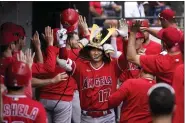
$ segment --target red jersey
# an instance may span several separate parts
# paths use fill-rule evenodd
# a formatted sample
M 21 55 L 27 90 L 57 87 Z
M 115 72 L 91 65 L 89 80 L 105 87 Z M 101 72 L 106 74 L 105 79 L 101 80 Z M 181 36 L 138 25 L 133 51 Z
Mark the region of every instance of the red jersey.
M 73 76 L 75 80 L 76 80 L 78 84 L 80 97 L 81 109 L 87 111 L 92 110 L 90 111 L 105 110 L 109 109 L 108 104 L 108 98 L 116 89 L 117 83 L 117 79 L 122 71 L 120 70 L 126 68 L 126 64 L 124 63 L 125 59 L 124 59 L 123 55 L 117 60 L 112 61 L 109 63 L 104 63 L 98 68 L 97 69 L 92 66 L 90 62 L 84 62 L 80 61 L 74 62 L 73 66 L 72 66 L 74 71 L 73 72 Z
M 176 69 L 174 73 L 172 87 L 174 88 L 175 92 L 176 102 L 176 106 L 174 115 L 173 119 L 173 123 L 184 123 L 184 64 L 180 65 L 176 68 Z
M 90 1 L 89 4 L 90 7 L 94 7 L 97 13 L 101 15 L 102 15 L 103 11 L 102 7 L 101 6 L 100 1 Z
M 47 53 L 47 59 L 44 64 L 38 63 L 33 63 L 32 68 L 32 74 L 35 75 L 41 74 L 45 74 L 49 72 L 53 72 L 55 68 L 56 60 L 56 55 L 55 48 L 53 46 L 49 46 L 46 51 Z M 5 74 L 5 72 L 8 66 L 17 60 L 15 54 L 13 57 L 9 57 L 3 58 L 0 59 L 0 75 L 4 76 Z M 25 89 L 25 93 L 28 97 L 32 98 L 32 90 L 31 83 L 29 83 L 29 84 Z
M 28 98 L 24 95 L 3 95 L 3 121 L 6 123 L 13 123 L 15 122 L 24 123 L 22 122 L 27 123 L 46 123 L 47 119 L 45 110 L 43 106 L 38 102 Z
M 144 43 L 142 47 L 146 49 L 145 52 L 146 55 L 155 55 L 160 54 L 162 50 L 162 46 L 158 43 L 154 42 L 155 41 L 150 40 L 149 44 L 145 45 Z
M 176 55 L 168 55 L 170 54 L 162 55 L 163 54 L 155 55 L 141 55 L 140 58 L 140 64 L 141 66 L 145 71 L 154 75 L 157 77 L 157 82 L 165 82 L 171 85 L 173 80 L 173 75 L 175 70 L 177 66 L 183 63 L 182 56 L 182 54 L 180 53 Z
M 61 96 L 62 95 L 63 95 L 61 99 L 61 100 L 66 101 L 71 101 L 73 99 L 74 89 L 78 89 L 77 88 L 76 82 L 73 77 L 70 77 L 69 80 L 59 82 L 59 83 L 54 84 L 50 84 L 45 86 L 40 89 L 40 98 L 44 99 L 59 100 Z M 65 72 L 65 70 L 57 65 L 56 64 L 55 72 L 51 73 L 48 73 L 48 75 L 39 76 L 39 78 L 46 79 L 52 78 L 56 76 L 56 75 L 60 73 Z M 67 54 L 68 52 L 69 58 L 70 58 L 74 60 L 76 60 L 79 50 L 78 49 L 76 50 L 67 50 Z M 59 50 L 59 49 L 57 48 L 55 49 L 58 54 Z M 43 56 L 45 60 L 45 55 L 43 55 Z
M 123 83 L 119 89 L 109 97 L 109 106 L 110 108 L 117 107 L 123 100 L 123 106 L 122 104 L 121 112 L 120 123 L 152 123 L 152 117 L 151 117 L 149 108 L 147 92 L 148 92 L 149 88 L 153 86 L 156 82 L 153 80 L 151 80 L 143 78 L 138 78 L 140 79 L 129 79 Z

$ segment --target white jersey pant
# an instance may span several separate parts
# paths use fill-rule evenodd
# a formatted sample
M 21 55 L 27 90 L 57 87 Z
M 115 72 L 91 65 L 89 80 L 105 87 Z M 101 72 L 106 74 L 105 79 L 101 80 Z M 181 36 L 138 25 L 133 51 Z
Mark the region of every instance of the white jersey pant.
M 96 118 L 92 118 L 91 116 L 86 116 L 82 114 L 81 117 L 81 123 L 116 123 L 115 118 L 115 116 L 114 109 L 109 110 L 111 111 L 111 113 L 107 115 Z
M 81 117 L 81 109 L 80 105 L 79 92 L 80 91 L 76 90 L 75 89 L 73 98 L 72 103 L 72 123 L 80 123 Z
M 52 100 L 44 99 L 40 99 L 41 104 L 42 103 L 46 110 L 47 111 L 48 123 L 71 123 L 72 109 L 72 104 L 71 100 L 70 102 L 64 101 L 61 100 L 57 105 L 53 111 L 53 109 L 56 104 L 59 101 L 57 100 Z

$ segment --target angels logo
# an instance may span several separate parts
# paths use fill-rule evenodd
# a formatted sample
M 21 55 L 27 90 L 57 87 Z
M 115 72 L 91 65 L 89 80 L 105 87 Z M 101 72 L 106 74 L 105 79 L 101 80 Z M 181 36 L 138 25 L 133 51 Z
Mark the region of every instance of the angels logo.
M 83 89 L 94 88 L 95 87 L 99 87 L 105 85 L 111 85 L 112 83 L 112 79 L 109 75 L 108 77 L 106 76 L 102 76 L 104 77 L 92 78 L 85 78 L 83 84 Z

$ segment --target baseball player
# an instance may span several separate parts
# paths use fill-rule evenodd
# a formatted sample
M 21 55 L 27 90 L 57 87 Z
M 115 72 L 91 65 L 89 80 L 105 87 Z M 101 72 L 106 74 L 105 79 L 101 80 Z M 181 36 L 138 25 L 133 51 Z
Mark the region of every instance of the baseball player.
M 20 40 L 21 33 L 20 35 L 19 30 L 18 28 L 17 30 L 17 25 L 12 23 L 4 23 L 1 27 L 1 38 L 0 42 L 1 48 L 1 55 L 0 64 L 1 64 L 0 68 L 0 73 L 3 77 L 4 75 L 5 70 L 9 64 L 16 61 L 17 59 L 14 55 L 13 57 L 13 52 L 17 44 L 19 44 Z M 36 74 L 51 72 L 55 69 L 55 65 L 54 61 L 56 60 L 56 54 L 53 49 L 54 49 L 52 45 L 53 45 L 53 41 L 51 39 L 51 30 L 48 26 L 46 29 L 46 36 L 48 40 L 47 41 L 49 46 L 48 46 L 47 50 L 48 58 L 47 56 L 47 61 L 43 64 L 38 63 L 34 63 L 32 66 L 32 71 L 33 75 Z M 32 97 L 31 84 L 31 82 L 28 87 L 25 90 L 25 92 L 27 96 Z M 30 51 L 29 54 L 31 53 Z M 35 55 L 31 56 L 32 57 Z
M 156 84 L 149 89 L 148 91 L 149 101 L 149 105 L 152 117 L 152 123 L 171 123 L 172 121 L 173 113 L 175 109 L 175 92 L 173 88 L 170 85 L 163 82 L 164 83 L 160 83 Z
M 145 27 L 141 27 L 142 30 L 145 31 L 149 32 L 149 33 L 158 38 L 160 39 L 163 37 L 161 37 L 163 32 L 165 28 L 172 27 L 177 28 L 179 31 L 180 30 L 181 34 L 182 33 L 184 32 L 182 31 L 179 29 L 178 28 L 177 23 L 176 25 L 176 21 L 175 12 L 173 10 L 169 9 L 164 9 L 159 15 L 159 19 L 161 23 L 162 28 L 161 30 L 157 30 Z
M 149 33 L 146 31 L 142 32 L 144 33 L 144 38 L 145 40 L 142 47 L 143 47 L 144 50 L 145 48 L 145 54 L 148 55 L 153 55 L 161 53 L 162 49 L 162 46 L 158 43 L 149 39 Z M 148 20 L 142 20 L 142 22 L 141 27 L 145 27 L 149 28 L 149 24 Z
M 120 123 L 151 123 L 152 121 L 152 119 L 150 113 L 148 104 L 148 100 L 147 93 L 150 87 L 151 87 L 156 83 L 154 79 L 154 76 L 143 71 L 142 70 L 140 78 L 136 79 L 128 79 L 122 84 L 120 88 L 109 97 L 109 107 L 111 108 L 116 107 L 122 103 L 120 102 L 123 102 L 122 109 L 121 107 L 121 112 Z
M 119 79 L 122 83 L 123 82 L 128 79 L 135 78 L 139 78 L 140 76 L 141 68 L 138 66 L 130 62 L 128 62 L 127 67 L 127 69 L 123 71 L 124 72 L 120 75 Z M 142 45 L 144 41 L 144 34 L 141 32 L 137 32 L 136 35 L 136 42 L 135 44 L 137 53 L 140 53 L 145 54 L 145 51 L 141 51 L 144 49 L 142 49 Z
M 183 123 L 184 121 L 184 64 L 182 64 L 178 66 L 175 71 L 174 74 L 172 86 L 174 89 L 175 90 L 176 106 L 173 119 L 173 123 Z M 184 54 L 184 41 L 183 39 L 180 43 L 180 48 L 182 53 Z
M 182 52 L 181 54 L 180 50 L 178 46 L 181 39 L 182 41 L 183 35 L 178 29 L 173 27 L 169 27 L 165 29 L 164 30 L 162 35 L 161 38 L 164 42 L 164 46 L 166 47 L 168 54 L 164 55 L 165 54 L 153 55 L 139 55 L 136 53 L 135 46 L 135 42 L 136 32 L 139 30 L 140 26 L 141 23 L 138 21 L 132 26 L 128 43 L 127 56 L 128 61 L 140 66 L 147 72 L 152 74 L 156 76 L 159 82 L 162 81 L 167 83 L 171 85 L 172 83 L 173 75 L 174 71 L 178 65 L 183 63 L 182 56 Z
M 81 40 L 79 44 L 82 48 L 80 51 L 80 56 L 87 59 L 87 61 L 82 61 L 80 60 L 75 62 L 69 59 L 68 59 L 66 63 L 66 60 L 58 59 L 57 61 L 61 67 L 65 68 L 66 70 L 71 71 L 72 75 L 78 84 L 80 97 L 80 103 L 82 111 L 81 122 L 84 123 L 100 123 L 104 122 L 115 123 L 115 116 L 114 111 L 113 109 L 109 109 L 108 104 L 108 98 L 112 92 L 113 93 L 116 89 L 118 75 L 123 71 L 121 70 L 126 68 L 125 63 L 125 58 L 122 54 L 118 60 L 111 60 L 109 54 L 110 52 L 114 51 L 114 48 L 109 44 L 104 43 L 108 40 L 110 40 L 109 37 L 114 33 L 116 29 L 115 28 L 111 28 L 107 30 L 101 30 L 97 25 L 93 25 L 91 32 L 90 38 L 90 42 L 86 39 Z M 61 49 L 65 50 L 65 43 L 61 44 Z M 61 56 L 59 57 L 65 58 L 69 58 L 66 56 L 62 56 L 67 54 L 60 54 Z M 115 37 L 111 37 L 111 39 L 115 39 Z
M 31 68 L 26 64 L 22 62 L 16 61 L 8 66 L 7 69 L 5 73 L 5 84 L 8 90 L 8 93 L 4 95 L 3 96 L 3 123 L 13 123 L 17 122 L 22 123 L 24 122 L 29 123 L 46 123 L 47 119 L 46 117 L 46 113 L 43 107 L 40 103 L 29 98 L 24 94 L 24 87 L 28 86 L 29 82 L 30 83 L 32 75 Z

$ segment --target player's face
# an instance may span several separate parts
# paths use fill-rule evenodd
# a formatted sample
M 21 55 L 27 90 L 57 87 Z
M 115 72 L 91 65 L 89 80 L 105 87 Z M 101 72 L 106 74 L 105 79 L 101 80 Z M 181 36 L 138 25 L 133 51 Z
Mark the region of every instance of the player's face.
M 100 49 L 94 48 L 92 48 L 89 52 L 90 57 L 93 62 L 97 62 L 102 61 L 103 53 Z
M 141 47 L 144 41 L 144 38 L 139 38 L 137 40 L 136 38 L 136 42 L 135 45 L 136 49 L 142 48 Z
M 76 49 L 79 47 L 78 44 L 79 40 L 79 36 L 76 34 L 74 34 L 72 39 L 70 40 L 70 44 L 71 48 Z
M 25 37 L 21 37 L 19 40 L 18 49 L 21 50 L 26 46 L 26 37 L 24 36 Z
M 144 31 L 145 40 L 148 40 L 149 38 L 149 33 L 146 31 Z

